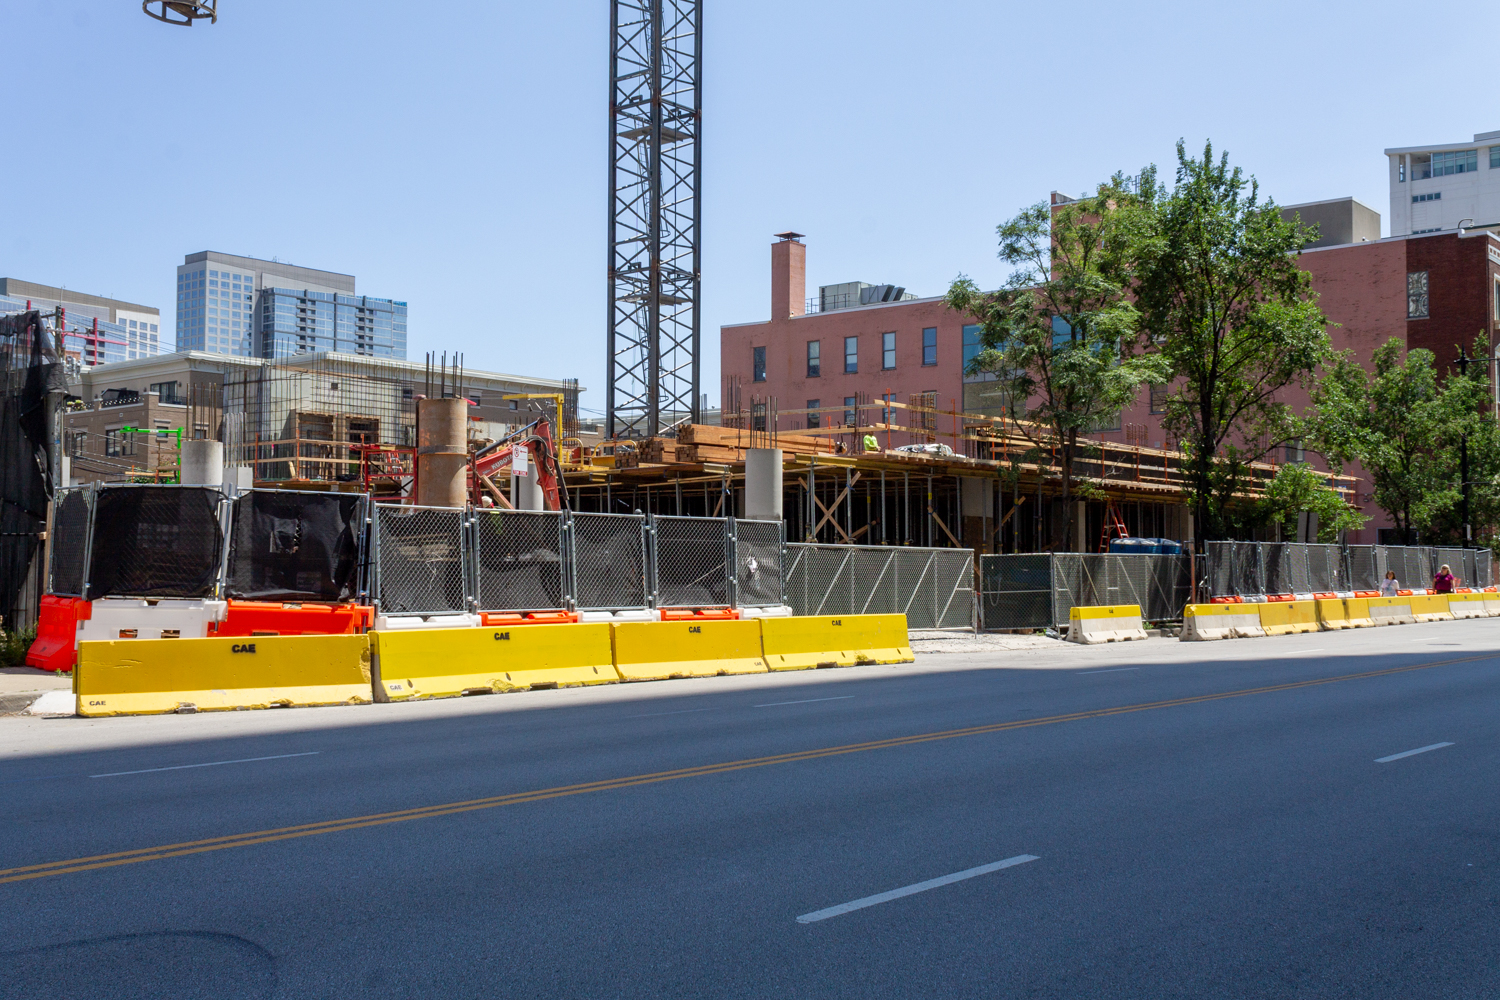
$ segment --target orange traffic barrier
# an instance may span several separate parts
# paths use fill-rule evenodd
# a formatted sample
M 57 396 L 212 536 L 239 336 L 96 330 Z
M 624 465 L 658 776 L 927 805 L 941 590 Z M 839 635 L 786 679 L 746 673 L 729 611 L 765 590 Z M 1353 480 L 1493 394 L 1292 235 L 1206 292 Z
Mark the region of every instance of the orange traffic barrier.
M 480 612 L 481 624 L 486 627 L 499 626 L 544 624 L 571 624 L 580 622 L 580 614 L 575 611 L 541 611 L 537 612 Z
M 28 666 L 55 672 L 69 672 L 73 670 L 77 657 L 77 621 L 90 619 L 92 605 L 79 597 L 68 597 L 48 594 L 41 597 L 36 638 L 28 650 L 25 661 Z
M 373 626 L 374 610 L 370 607 L 351 604 L 337 605 L 305 603 L 259 602 L 229 600 L 225 621 L 208 623 L 208 637 L 294 636 L 309 635 L 342 635 L 361 634 Z
M 726 608 L 708 609 L 669 608 L 660 610 L 660 621 L 721 621 L 740 620 L 739 610 Z

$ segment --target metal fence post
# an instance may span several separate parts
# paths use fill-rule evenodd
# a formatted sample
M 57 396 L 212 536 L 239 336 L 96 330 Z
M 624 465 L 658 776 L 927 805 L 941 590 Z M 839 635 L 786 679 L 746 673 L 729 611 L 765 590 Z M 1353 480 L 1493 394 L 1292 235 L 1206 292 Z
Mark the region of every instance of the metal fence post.
M 724 570 L 726 577 L 726 599 L 730 608 L 738 608 L 738 554 L 737 550 L 738 532 L 738 519 L 732 517 L 726 518 L 724 538 L 725 546 Z

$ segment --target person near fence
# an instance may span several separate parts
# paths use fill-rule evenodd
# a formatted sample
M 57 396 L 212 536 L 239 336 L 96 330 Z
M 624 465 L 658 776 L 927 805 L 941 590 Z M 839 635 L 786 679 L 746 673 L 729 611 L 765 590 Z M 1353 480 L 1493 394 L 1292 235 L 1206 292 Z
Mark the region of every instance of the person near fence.
M 1433 579 L 1433 590 L 1438 594 L 1452 593 L 1457 582 L 1448 564 L 1443 564 Z
M 1388 570 L 1380 585 L 1380 594 L 1384 597 L 1393 597 L 1398 595 L 1399 586 L 1399 582 L 1393 570 Z

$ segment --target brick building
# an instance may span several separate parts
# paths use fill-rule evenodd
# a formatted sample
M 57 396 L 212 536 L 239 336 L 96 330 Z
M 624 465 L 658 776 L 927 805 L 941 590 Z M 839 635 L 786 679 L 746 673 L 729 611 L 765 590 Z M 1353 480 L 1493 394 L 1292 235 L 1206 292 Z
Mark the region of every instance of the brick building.
M 801 429 L 813 418 L 824 428 L 871 423 L 869 416 L 846 412 L 860 402 L 920 402 L 977 416 L 999 414 L 998 402 L 984 379 L 964 376 L 964 365 L 977 349 L 977 328 L 944 306 L 940 296 L 863 303 L 809 312 L 805 286 L 807 248 L 795 234 L 784 234 L 772 245 L 771 320 L 721 327 L 721 361 L 726 410 L 770 401 L 778 430 Z M 1367 364 L 1376 347 L 1392 337 L 1433 352 L 1442 371 L 1482 332 L 1494 339 L 1500 315 L 1500 237 L 1487 231 L 1463 230 L 1369 239 L 1367 221 L 1359 242 L 1321 246 L 1304 251 L 1299 258 L 1330 322 L 1329 335 L 1335 350 L 1350 349 Z M 1160 390 L 1142 392 L 1133 405 L 1091 436 L 1128 445 L 1168 449 L 1172 444 L 1160 425 Z M 1360 477 L 1358 500 L 1372 519 L 1350 542 L 1373 543 L 1391 522 L 1370 501 L 1370 482 L 1360 469 L 1349 470 Z M 1276 459 L 1320 461 L 1291 445 Z M 1299 389 L 1285 400 L 1299 409 L 1308 402 Z M 947 425 L 940 416 L 937 440 Z M 849 445 L 855 447 L 856 434 L 851 426 Z

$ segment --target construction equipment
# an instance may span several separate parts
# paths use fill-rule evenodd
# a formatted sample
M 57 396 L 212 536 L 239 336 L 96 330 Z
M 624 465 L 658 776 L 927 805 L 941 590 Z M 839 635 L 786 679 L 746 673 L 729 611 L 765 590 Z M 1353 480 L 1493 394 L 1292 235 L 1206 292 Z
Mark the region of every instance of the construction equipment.
M 525 427 L 479 450 L 472 456 L 470 466 L 469 493 L 474 503 L 487 494 L 502 507 L 512 508 L 511 501 L 496 484 L 494 478 L 513 464 L 518 448 L 527 451 L 543 492 L 544 510 L 561 510 L 566 494 L 560 487 L 560 476 L 550 423 L 544 415 Z M 557 394 L 556 399 L 560 402 L 562 397 Z

